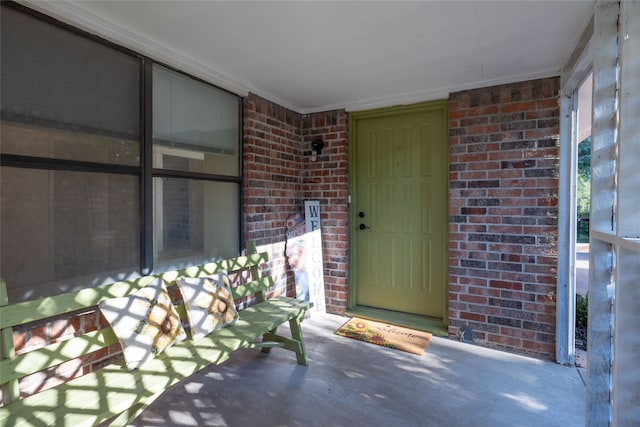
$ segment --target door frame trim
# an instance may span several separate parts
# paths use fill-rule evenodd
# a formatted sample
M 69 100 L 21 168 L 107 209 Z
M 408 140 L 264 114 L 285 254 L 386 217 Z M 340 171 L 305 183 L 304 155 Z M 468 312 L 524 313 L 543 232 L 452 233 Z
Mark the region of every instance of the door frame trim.
M 359 311 L 356 303 L 357 289 L 357 274 L 354 267 L 358 249 L 354 235 L 356 231 L 357 213 L 352 208 L 352 201 L 355 197 L 357 185 L 357 169 L 355 161 L 356 155 L 356 142 L 357 138 L 356 129 L 358 121 L 364 119 L 379 118 L 420 112 L 443 111 L 443 124 L 447 138 L 447 171 L 449 166 L 448 133 L 448 98 L 407 105 L 395 106 L 362 111 L 349 112 L 348 117 L 348 184 L 349 193 L 348 216 L 348 231 L 347 236 L 349 249 L 348 254 L 348 274 L 347 311 Z M 443 316 L 442 321 L 444 329 L 448 328 L 448 290 L 449 286 L 448 279 L 448 260 L 449 224 L 447 223 L 445 239 L 445 257 L 444 268 L 446 280 L 443 294 L 442 309 Z M 449 192 L 449 181 L 447 173 L 447 195 Z M 446 202 L 448 206 L 448 196 Z
M 576 169 L 578 141 L 574 112 L 575 94 L 588 75 L 593 72 L 594 38 L 593 32 L 594 18 L 592 17 L 572 55 L 573 60 L 566 65 L 561 76 L 559 142 L 559 163 L 558 228 L 557 299 L 556 322 L 556 362 L 565 365 L 575 365 L 575 335 L 576 271 L 575 264 L 577 231 L 576 198 L 576 187 L 577 173 Z

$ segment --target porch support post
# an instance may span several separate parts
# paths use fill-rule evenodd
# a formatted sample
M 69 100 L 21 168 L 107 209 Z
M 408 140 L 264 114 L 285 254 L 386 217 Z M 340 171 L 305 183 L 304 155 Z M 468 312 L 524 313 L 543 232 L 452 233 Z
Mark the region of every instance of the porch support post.
M 595 4 L 594 27 L 593 95 L 591 189 L 589 287 L 588 292 L 588 348 L 586 426 L 608 426 L 611 421 L 611 398 L 613 351 L 612 344 L 613 328 L 612 315 L 615 284 L 612 277 L 615 256 L 610 239 L 615 225 L 614 210 L 616 185 L 615 180 L 617 89 L 619 2 L 599 1 Z
M 557 300 L 556 325 L 556 360 L 558 364 L 570 365 L 574 364 L 575 355 L 575 247 L 576 233 L 575 229 L 576 199 L 576 188 L 575 133 L 573 129 L 575 121 L 573 105 L 573 88 L 566 93 L 561 89 L 560 96 L 560 184 L 559 188 L 558 259 Z
M 618 125 L 619 129 L 617 170 L 618 194 L 616 198 L 618 218 L 616 232 L 617 239 L 615 280 L 616 286 L 614 313 L 614 361 L 612 369 L 612 426 L 640 426 L 640 333 L 638 329 L 640 325 L 640 174 L 639 166 L 640 150 L 640 1 L 627 0 L 621 3 L 619 33 L 618 42 L 620 47 L 619 110 Z

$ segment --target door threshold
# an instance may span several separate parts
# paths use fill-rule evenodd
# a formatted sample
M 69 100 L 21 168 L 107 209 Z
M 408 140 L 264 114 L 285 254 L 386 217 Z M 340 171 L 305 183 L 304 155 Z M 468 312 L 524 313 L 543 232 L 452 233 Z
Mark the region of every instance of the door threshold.
M 412 329 L 424 331 L 432 333 L 433 335 L 447 337 L 448 332 L 442 319 L 414 314 L 400 312 L 364 306 L 357 306 L 346 310 L 345 316 L 358 317 L 376 321 L 380 321 Z

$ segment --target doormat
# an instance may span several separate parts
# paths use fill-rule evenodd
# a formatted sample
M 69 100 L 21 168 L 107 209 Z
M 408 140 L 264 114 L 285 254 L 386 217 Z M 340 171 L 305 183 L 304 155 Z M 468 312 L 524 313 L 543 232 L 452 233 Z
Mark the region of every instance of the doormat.
M 338 329 L 334 334 L 354 339 L 419 355 L 423 354 L 430 341 L 432 334 L 426 332 L 414 330 L 380 322 L 353 317 Z

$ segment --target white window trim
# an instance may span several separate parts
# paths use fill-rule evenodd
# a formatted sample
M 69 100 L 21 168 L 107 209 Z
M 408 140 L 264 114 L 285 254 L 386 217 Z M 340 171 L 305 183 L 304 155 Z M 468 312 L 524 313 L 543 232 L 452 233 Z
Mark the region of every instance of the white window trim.
M 563 70 L 560 95 L 560 130 L 559 149 L 560 167 L 558 241 L 558 266 L 556 328 L 556 360 L 558 364 L 571 365 L 575 364 L 575 314 L 576 292 L 576 270 L 575 261 L 577 230 L 577 187 L 577 169 L 576 160 L 578 144 L 575 111 L 576 94 L 580 86 L 591 71 L 593 59 L 593 22 L 590 22 L 576 49 L 577 59 Z

